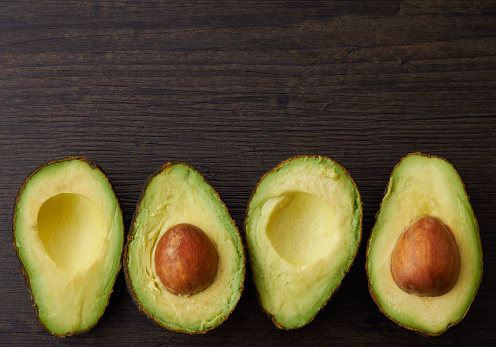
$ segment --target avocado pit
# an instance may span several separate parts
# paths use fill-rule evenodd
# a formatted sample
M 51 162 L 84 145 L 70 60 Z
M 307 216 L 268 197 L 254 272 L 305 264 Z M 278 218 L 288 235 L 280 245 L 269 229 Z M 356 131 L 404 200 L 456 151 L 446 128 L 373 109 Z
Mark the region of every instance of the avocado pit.
M 439 296 L 448 293 L 457 280 L 460 268 L 460 257 L 456 243 L 448 227 L 438 218 L 431 216 L 423 216 L 412 222 L 399 237 L 392 254 L 391 261 L 391 274 L 398 287 L 408 293 L 420 296 Z
M 174 226 L 167 230 L 158 242 L 155 252 L 155 268 L 159 278 L 167 290 L 173 294 L 181 296 L 188 296 L 199 292 L 207 288 L 213 281 L 216 276 L 218 267 L 218 255 L 214 244 L 204 231 L 193 225 L 186 223 L 182 223 Z

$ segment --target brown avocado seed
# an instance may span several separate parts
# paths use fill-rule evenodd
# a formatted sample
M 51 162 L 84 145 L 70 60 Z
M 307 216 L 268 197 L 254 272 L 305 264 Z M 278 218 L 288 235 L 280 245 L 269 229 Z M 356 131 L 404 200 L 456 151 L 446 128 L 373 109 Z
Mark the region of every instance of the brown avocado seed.
M 438 218 L 431 216 L 423 216 L 412 222 L 399 237 L 392 254 L 391 261 L 391 274 L 398 287 L 408 293 L 420 296 L 439 296 L 448 292 L 453 286 L 457 280 L 460 268 L 460 257 L 456 243 L 448 227 Z
M 209 286 L 213 281 L 216 276 L 218 267 L 218 255 L 214 244 L 204 231 L 194 225 L 183 223 L 174 226 L 167 230 L 158 242 L 155 252 L 155 268 L 159 278 L 168 291 L 175 295 L 186 296 L 200 292 Z

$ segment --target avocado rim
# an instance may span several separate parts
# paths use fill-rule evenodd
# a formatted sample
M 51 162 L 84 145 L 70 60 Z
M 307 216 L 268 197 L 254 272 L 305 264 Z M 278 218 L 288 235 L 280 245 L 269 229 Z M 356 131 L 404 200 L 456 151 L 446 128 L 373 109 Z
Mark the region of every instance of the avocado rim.
M 134 212 L 123 253 L 123 267 L 127 289 L 138 309 L 154 322 L 170 331 L 192 335 L 197 335 L 204 334 L 209 331 L 214 329 L 224 323 L 236 307 L 241 297 L 244 288 L 244 284 L 246 269 L 246 260 L 244 247 L 238 227 L 230 214 L 225 204 L 217 192 L 197 169 L 191 165 L 180 161 L 170 161 L 160 166 L 160 168 L 149 176 L 143 187 Z M 128 266 L 129 244 L 134 239 L 135 229 L 134 227 L 137 216 L 141 210 L 141 204 L 149 184 L 152 180 L 154 178 L 165 170 L 177 164 L 186 166 L 191 169 L 197 172 L 203 180 L 213 192 L 215 196 L 227 213 L 230 221 L 234 226 L 237 232 L 240 242 L 241 253 L 242 259 L 241 259 L 243 267 L 242 272 L 241 283 L 238 295 L 230 311 L 215 325 L 200 331 L 189 331 L 171 328 L 167 325 L 162 323 L 155 317 L 148 312 L 142 305 L 136 296 L 132 288 L 130 276 L 129 275 Z
M 39 322 L 47 332 L 54 336 L 61 338 L 85 333 L 92 329 L 100 320 L 108 306 L 115 282 L 122 265 L 122 255 L 119 256 L 119 261 L 115 276 L 111 281 L 111 288 L 101 315 L 96 320 L 92 325 L 85 329 L 80 331 L 69 332 L 65 334 L 57 334 L 49 330 L 41 320 L 39 316 L 39 312 L 37 303 L 33 294 L 29 278 L 23 262 L 21 259 L 16 243 L 15 228 L 17 212 L 17 208 L 20 197 L 24 191 L 26 185 L 33 176 L 43 169 L 49 166 L 63 162 L 76 160 L 88 164 L 91 169 L 99 171 L 104 177 L 109 186 L 115 200 L 121 216 L 119 228 L 124 231 L 124 223 L 121 205 L 119 200 L 108 177 L 102 169 L 94 161 L 82 156 L 70 156 L 60 159 L 53 160 L 42 165 L 33 171 L 31 173 L 24 181 L 20 188 L 15 200 L 12 223 L 12 240 L 16 253 L 18 259 L 21 264 L 21 269 L 30 293 L 37 318 Z
M 367 278 L 369 292 L 373 300 L 379 309 L 385 316 L 398 325 L 402 327 L 415 332 L 423 336 L 430 337 L 434 337 L 439 336 L 453 326 L 457 325 L 467 314 L 476 296 L 482 280 L 483 274 L 483 253 L 480 235 L 479 225 L 472 208 L 465 184 L 458 172 L 452 163 L 443 157 L 435 155 L 426 154 L 419 152 L 412 152 L 403 157 L 394 167 L 391 173 L 378 210 L 375 215 L 375 221 L 370 234 L 367 244 L 365 267 Z M 371 241 L 371 237 L 374 232 L 375 226 L 380 212 L 381 212 L 383 203 L 389 189 L 390 181 L 393 174 L 403 161 L 410 156 L 419 156 L 427 158 L 433 158 L 442 160 L 451 166 L 461 183 L 467 200 L 471 208 L 477 230 L 478 243 L 481 254 L 481 275 L 473 296 L 467 308 L 461 317 L 457 321 L 449 323 L 445 329 L 436 333 L 432 333 L 400 323 L 388 314 L 385 311 L 380 304 L 370 279 L 368 266 Z
M 326 305 L 340 286 L 346 275 L 350 270 L 353 264 L 361 244 L 362 234 L 363 206 L 360 193 L 355 182 L 347 170 L 337 162 L 326 156 L 320 155 L 297 155 L 284 160 L 268 171 L 261 177 L 253 190 L 247 205 L 245 216 L 246 216 L 243 224 L 245 233 L 245 243 L 249 254 L 250 252 L 246 238 L 246 231 L 248 214 L 252 200 L 256 193 L 261 183 L 267 176 L 280 170 L 286 165 L 295 160 L 313 158 L 327 161 L 334 164 L 340 168 L 346 176 L 352 183 L 356 193 L 360 206 L 359 234 L 357 241 L 357 246 L 355 251 L 351 258 L 350 264 L 344 272 L 343 278 L 333 290 L 329 293 L 329 297 L 317 311 L 314 316 L 301 326 L 295 327 L 285 327 L 270 313 L 264 309 L 258 289 L 256 287 L 256 294 L 259 305 L 262 310 L 271 320 L 278 329 L 289 331 L 290 330 L 301 329 L 313 321 L 317 315 Z M 252 281 L 255 282 L 251 257 L 249 262 L 252 275 Z

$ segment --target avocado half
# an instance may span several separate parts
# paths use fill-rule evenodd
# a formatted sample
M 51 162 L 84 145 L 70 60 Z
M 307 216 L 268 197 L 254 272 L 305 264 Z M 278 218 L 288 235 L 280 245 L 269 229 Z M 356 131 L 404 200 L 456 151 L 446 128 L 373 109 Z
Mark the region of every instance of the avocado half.
M 270 316 L 277 327 L 283 329 L 292 329 L 301 327 L 309 323 L 332 296 L 351 266 L 357 252 L 361 240 L 362 206 L 359 192 L 354 182 L 344 168 L 329 158 L 321 156 L 298 156 L 284 161 L 263 176 L 254 191 L 249 203 L 245 223 L 246 242 L 254 280 L 262 309 Z
M 366 266 L 370 294 L 382 312 L 397 324 L 425 335 L 435 336 L 443 333 L 450 327 L 461 321 L 469 309 L 479 287 L 482 276 L 483 264 L 482 251 L 477 221 L 475 217 L 462 181 L 454 167 L 444 159 L 419 153 L 415 153 L 405 156 L 392 172 L 389 183 L 368 242 Z M 391 256 L 397 240 L 410 223 L 423 216 L 432 216 L 440 219 L 450 230 L 458 248 L 460 261 L 460 270 L 455 284 L 446 294 L 438 296 L 421 296 L 407 293 L 398 287 L 391 274 Z
M 198 171 L 191 166 L 178 162 L 170 162 L 163 165 L 159 171 L 151 176 L 145 185 L 132 222 L 124 252 L 124 268 L 128 289 L 139 309 L 162 326 L 173 331 L 192 334 L 204 333 L 216 327 L 226 320 L 238 302 L 242 292 L 245 274 L 245 257 L 240 234 L 226 207 L 218 195 Z M 216 276 L 209 286 L 198 293 L 187 296 L 175 295 L 168 291 L 161 281 L 155 268 L 155 250 L 160 239 L 172 227 L 184 223 L 190 224 L 202 230 L 214 244 L 218 254 L 218 267 Z
M 120 266 L 124 235 L 123 217 L 118 200 L 106 176 L 90 160 L 80 157 L 73 157 L 51 162 L 39 168 L 26 179 L 17 196 L 13 218 L 13 242 L 34 302 L 35 310 L 40 322 L 49 333 L 60 337 L 85 332 L 95 325 L 105 310 Z

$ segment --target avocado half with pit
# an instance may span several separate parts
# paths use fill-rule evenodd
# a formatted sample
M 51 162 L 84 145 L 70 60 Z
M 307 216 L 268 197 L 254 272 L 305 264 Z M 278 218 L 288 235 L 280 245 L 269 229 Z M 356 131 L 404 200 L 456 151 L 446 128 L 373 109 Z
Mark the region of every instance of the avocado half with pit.
M 362 206 L 358 189 L 346 170 L 331 159 L 321 156 L 300 156 L 286 160 L 264 175 L 255 189 L 248 206 L 245 223 L 246 241 L 251 266 L 260 304 L 278 328 L 285 329 L 299 328 L 309 323 L 326 303 L 338 287 L 351 266 L 357 252 L 361 238 Z
M 73 157 L 62 160 L 51 162 L 39 168 L 27 178 L 21 188 L 17 197 L 13 219 L 13 242 L 22 265 L 23 272 L 30 290 L 36 312 L 40 322 L 49 333 L 62 337 L 86 331 L 96 324 L 107 306 L 117 274 L 120 269 L 124 235 L 123 219 L 118 200 L 106 176 L 90 161 L 81 157 Z
M 226 207 L 216 192 L 196 169 L 184 163 L 174 162 L 163 165 L 160 171 L 151 176 L 145 186 L 132 223 L 124 253 L 124 269 L 129 290 L 140 310 L 165 328 L 178 332 L 194 334 L 203 333 L 216 327 L 225 321 L 238 302 L 243 288 L 245 272 L 245 259 L 240 234 Z
M 451 326 L 457 324 L 467 313 L 477 291 L 482 277 L 483 261 L 478 225 L 462 180 L 453 166 L 444 159 L 417 153 L 406 156 L 394 169 L 368 242 L 366 266 L 371 296 L 384 314 L 400 325 L 425 335 L 435 336 L 441 334 Z

